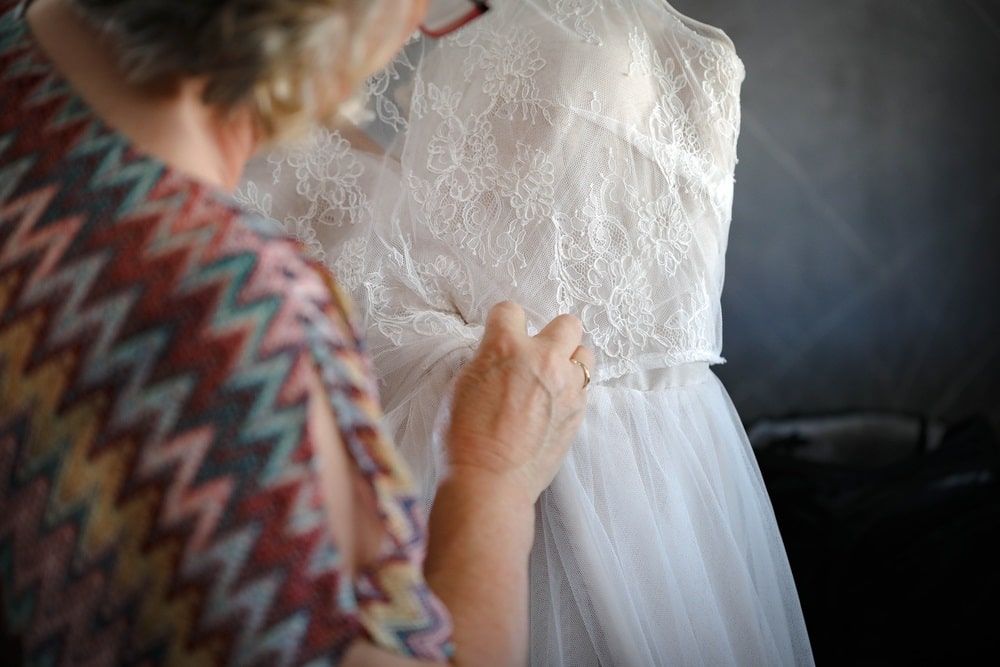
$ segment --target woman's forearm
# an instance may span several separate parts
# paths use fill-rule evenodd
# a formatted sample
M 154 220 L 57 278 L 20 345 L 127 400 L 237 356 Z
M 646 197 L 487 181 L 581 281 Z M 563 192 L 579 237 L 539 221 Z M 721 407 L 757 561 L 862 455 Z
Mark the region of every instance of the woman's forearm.
M 454 625 L 455 655 L 449 664 L 455 667 L 494 667 L 523 666 L 527 660 L 528 622 L 528 560 L 534 533 L 534 509 L 532 504 L 517 496 L 516 489 L 474 471 L 446 478 L 440 486 L 431 515 L 425 576 L 433 591 L 450 609 Z M 443 664 L 418 661 L 390 653 L 365 640 L 358 640 L 347 653 L 342 663 L 346 667 L 447 667 Z
M 534 508 L 532 502 L 518 493 L 517 487 L 491 475 L 465 470 L 452 472 L 439 486 L 430 519 L 428 555 L 425 567 L 425 575 L 431 587 L 451 611 L 455 627 L 455 665 L 497 666 L 524 665 L 527 657 L 528 615 L 528 562 L 534 534 Z

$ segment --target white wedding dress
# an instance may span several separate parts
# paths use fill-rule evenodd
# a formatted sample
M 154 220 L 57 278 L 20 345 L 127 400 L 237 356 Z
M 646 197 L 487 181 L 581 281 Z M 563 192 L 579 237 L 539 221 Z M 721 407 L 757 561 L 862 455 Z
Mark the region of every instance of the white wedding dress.
M 435 434 L 444 422 L 451 378 L 477 345 L 488 308 L 506 298 L 522 304 L 535 331 L 561 312 L 580 316 L 597 359 L 586 418 L 568 459 L 539 504 L 536 542 L 531 558 L 531 666 L 789 665 L 813 663 L 794 584 L 767 494 L 739 417 L 709 365 L 722 362 L 720 300 L 733 192 L 742 64 L 724 33 L 682 16 L 662 0 L 496 1 L 487 15 L 438 43 L 415 38 L 390 67 L 371 80 L 366 134 L 388 148 L 386 159 L 339 132 L 321 131 L 296 149 L 273 154 L 249 171 L 240 197 L 278 220 L 324 259 L 362 308 L 388 421 L 430 504 L 441 451 Z

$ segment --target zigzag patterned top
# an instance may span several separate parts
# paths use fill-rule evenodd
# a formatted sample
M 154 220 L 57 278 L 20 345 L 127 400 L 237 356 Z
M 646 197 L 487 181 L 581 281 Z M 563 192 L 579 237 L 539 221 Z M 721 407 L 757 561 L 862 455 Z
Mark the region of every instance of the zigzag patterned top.
M 360 635 L 399 653 L 437 660 L 451 653 L 449 617 L 420 574 L 426 529 L 408 479 L 383 434 L 371 371 L 349 311 L 331 282 L 271 223 L 249 217 L 229 198 L 143 154 L 103 123 L 56 73 L 15 14 L 13 0 L 0 0 L 0 504 L 0 608 L 7 641 L 16 643 L 25 665 L 334 665 L 348 644 Z M 319 368 L 341 436 L 375 500 L 387 535 L 375 563 L 351 580 L 328 528 L 306 419 L 309 368 Z

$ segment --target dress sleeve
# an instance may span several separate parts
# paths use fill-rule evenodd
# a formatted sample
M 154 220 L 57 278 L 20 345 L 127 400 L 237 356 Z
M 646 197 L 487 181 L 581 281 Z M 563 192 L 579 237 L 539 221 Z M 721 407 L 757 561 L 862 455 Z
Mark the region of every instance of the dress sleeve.
M 467 270 L 443 254 L 437 261 L 417 265 L 407 244 L 411 235 L 396 228 L 397 214 L 393 209 L 406 188 L 396 155 L 377 155 L 357 145 L 357 135 L 318 128 L 305 142 L 261 156 L 246 170 L 237 198 L 242 204 L 275 221 L 300 242 L 359 306 L 367 354 L 377 368 L 384 429 L 415 479 L 422 509 L 429 511 L 436 488 L 442 456 L 436 425 L 443 423 L 451 384 L 458 369 L 471 357 L 483 333 L 482 314 L 504 296 L 493 291 L 474 290 Z

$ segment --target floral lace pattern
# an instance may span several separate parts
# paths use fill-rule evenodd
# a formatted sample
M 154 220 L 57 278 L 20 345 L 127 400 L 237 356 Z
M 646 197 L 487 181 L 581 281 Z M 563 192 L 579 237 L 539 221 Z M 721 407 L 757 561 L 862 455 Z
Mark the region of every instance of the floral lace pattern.
M 720 294 L 732 198 L 742 65 L 725 35 L 681 17 L 664 3 L 581 0 L 545 0 L 546 18 L 520 21 L 518 3 L 500 3 L 487 15 L 414 57 L 413 45 L 367 84 L 377 122 L 398 132 L 399 192 L 365 193 L 359 185 L 364 179 L 347 141 L 336 134 L 319 134 L 304 148 L 272 158 L 275 183 L 294 189 L 311 204 L 304 214 L 283 216 L 285 227 L 312 248 L 322 227 L 369 224 L 373 231 L 318 250 L 367 310 L 374 351 L 436 336 L 469 337 L 469 326 L 481 325 L 491 304 L 508 297 L 523 305 L 535 330 L 561 311 L 580 315 L 598 358 L 597 382 L 650 368 L 696 361 L 721 362 Z M 241 194 L 264 212 L 274 215 L 270 201 L 249 183 Z M 652 31 L 628 12 L 637 5 L 661 15 Z
M 418 39 L 368 84 L 370 119 L 360 127 L 387 155 L 385 162 L 367 162 L 361 141 L 345 155 L 339 139 L 320 137 L 326 149 L 346 160 L 343 169 L 331 169 L 308 148 L 301 157 L 278 156 L 244 193 L 306 241 L 316 240 L 366 316 L 368 348 L 379 379 L 385 426 L 422 489 L 421 503 L 429 509 L 447 462 L 447 433 L 457 370 L 475 353 L 489 309 L 503 298 L 522 304 L 531 334 L 565 311 L 580 316 L 596 359 L 586 414 L 574 447 L 539 503 L 530 567 L 530 664 L 574 665 L 726 664 L 737 659 L 754 664 L 810 664 L 808 641 L 780 540 L 747 440 L 723 388 L 705 364 L 721 362 L 721 294 L 732 199 L 742 66 L 725 34 L 678 14 L 663 0 L 530 0 L 496 2 L 488 13 L 441 41 Z M 304 229 L 290 203 L 306 209 L 323 191 L 333 213 Z M 370 223 L 357 224 L 340 205 L 360 206 L 356 186 L 366 195 Z

